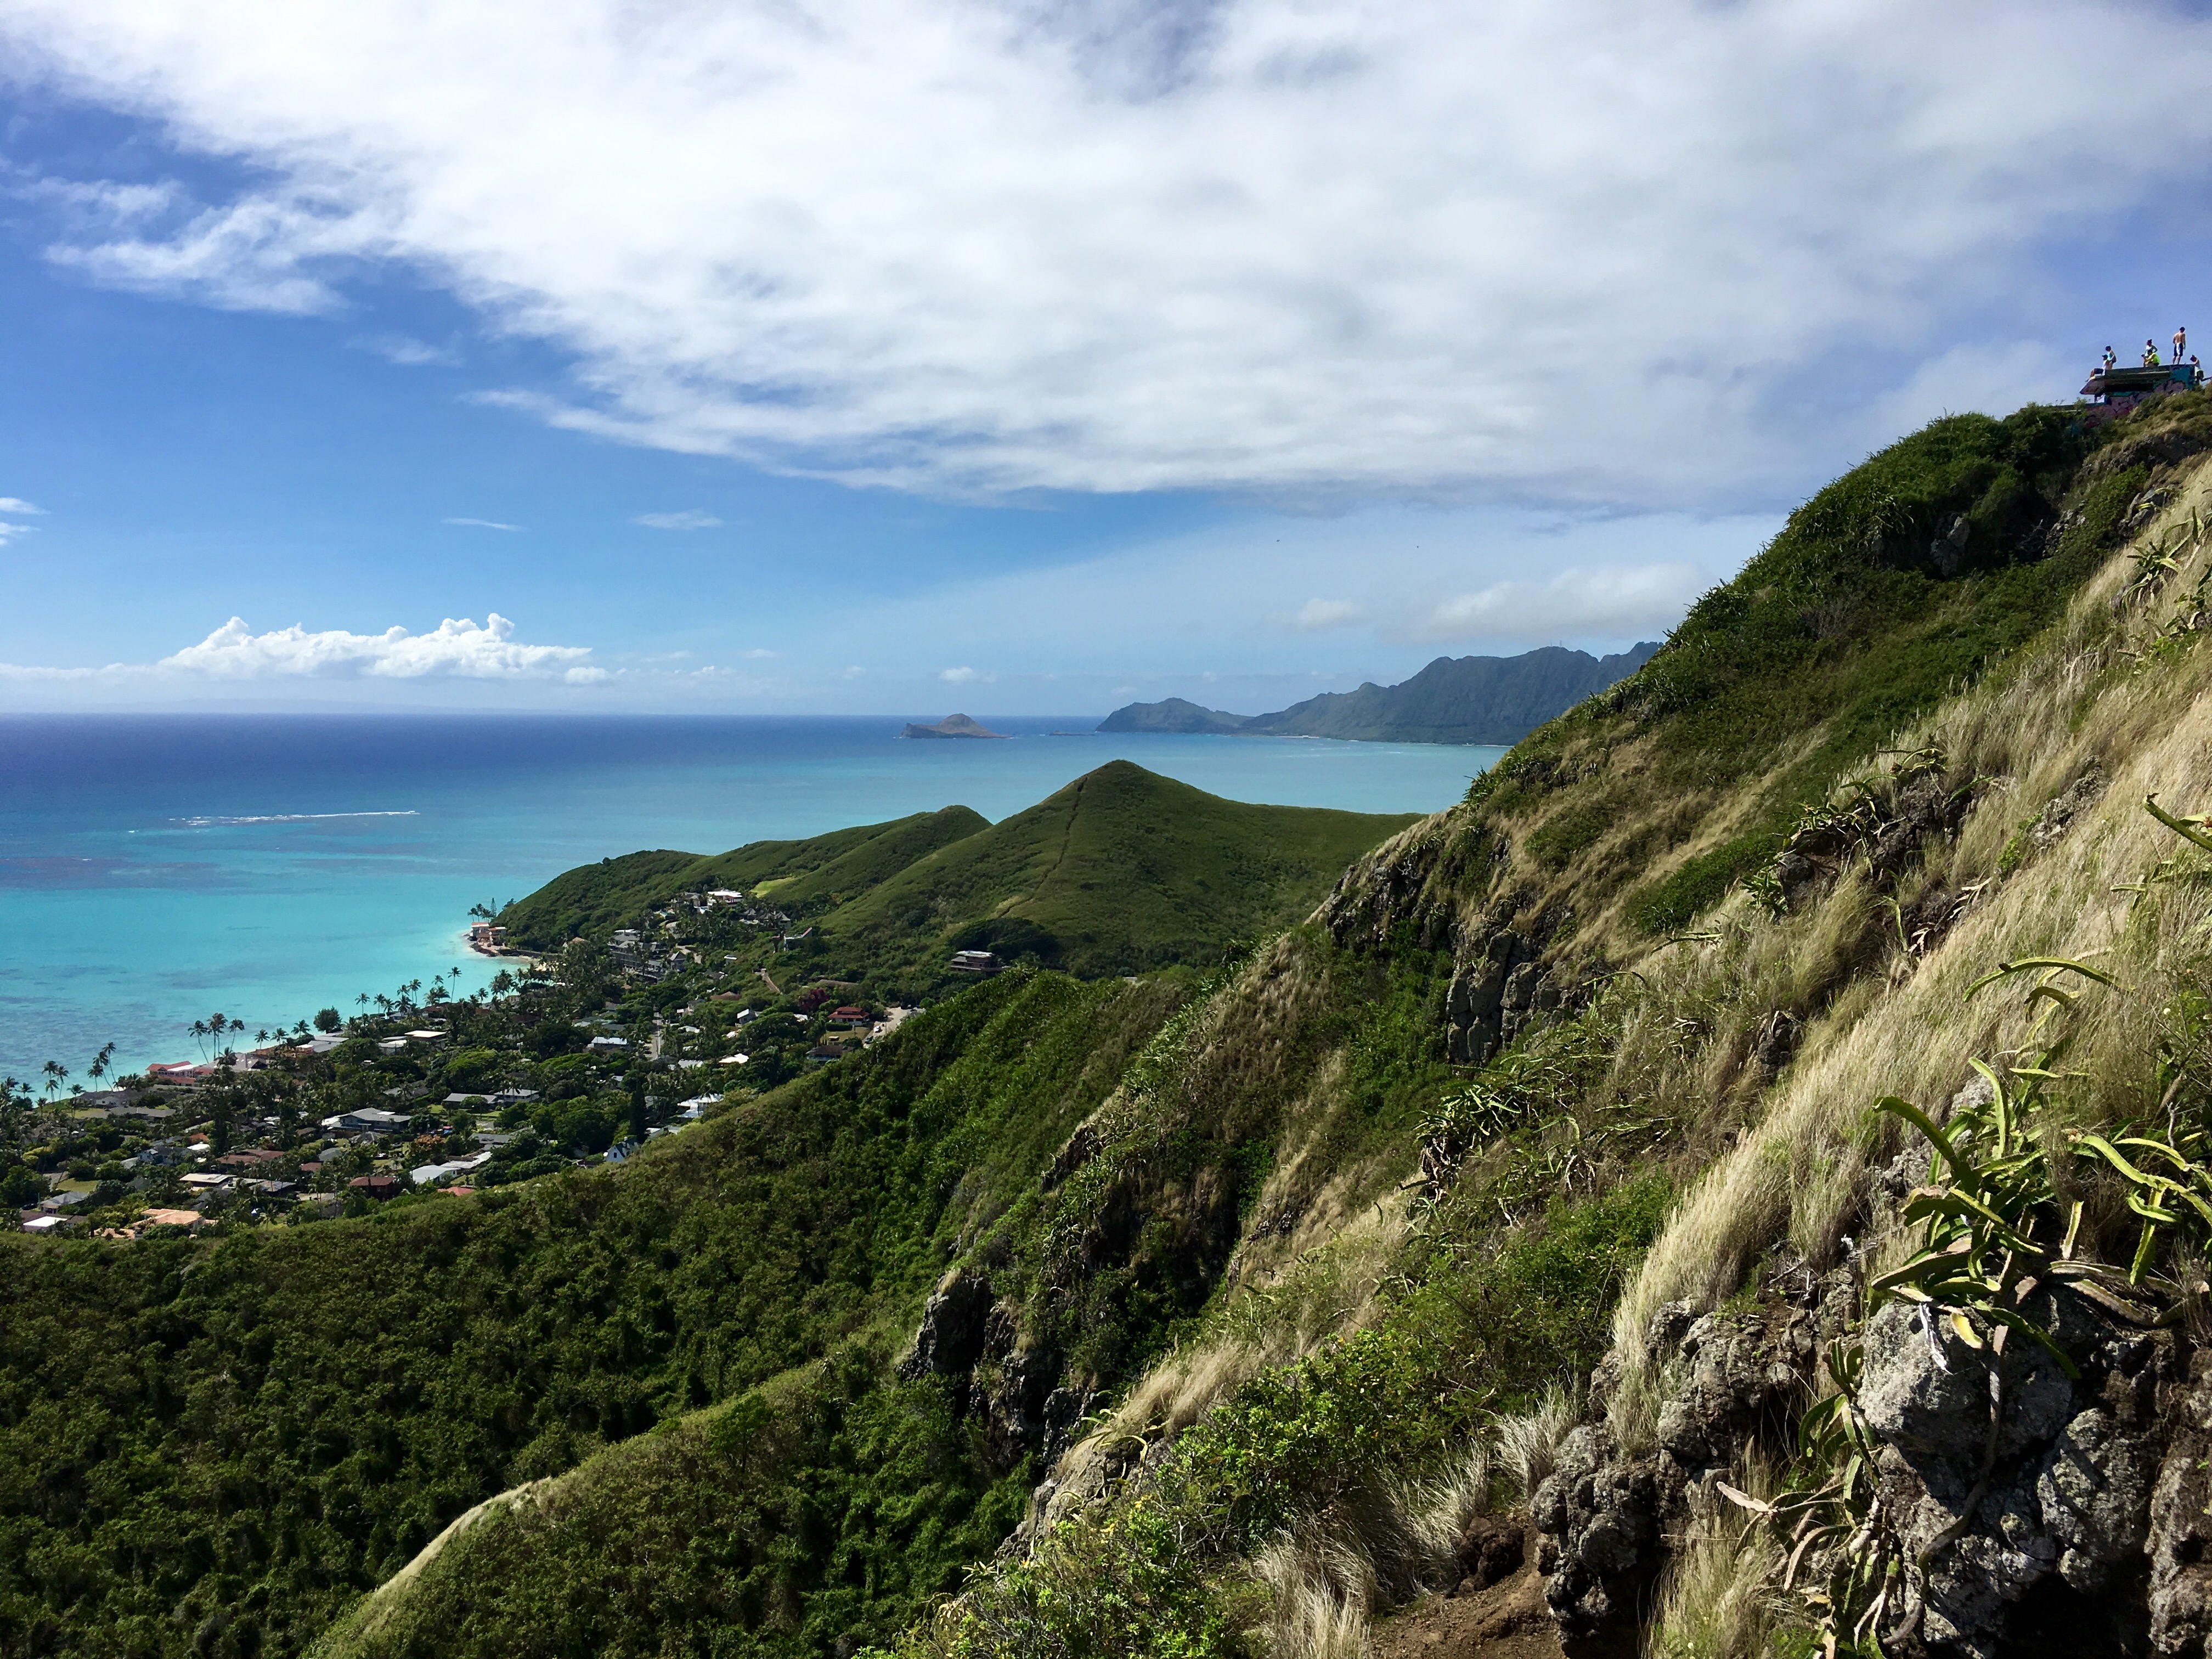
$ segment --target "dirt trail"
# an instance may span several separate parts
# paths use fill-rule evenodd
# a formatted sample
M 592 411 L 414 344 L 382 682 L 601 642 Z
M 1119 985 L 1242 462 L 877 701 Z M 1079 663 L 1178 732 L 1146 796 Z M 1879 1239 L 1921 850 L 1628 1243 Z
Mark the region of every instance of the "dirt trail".
M 1455 1592 L 1429 1595 L 1375 1628 L 1374 1659 L 1564 1659 L 1554 1625 L 1543 1598 L 1542 1581 L 1532 1563 L 1494 1585 L 1464 1595 Z

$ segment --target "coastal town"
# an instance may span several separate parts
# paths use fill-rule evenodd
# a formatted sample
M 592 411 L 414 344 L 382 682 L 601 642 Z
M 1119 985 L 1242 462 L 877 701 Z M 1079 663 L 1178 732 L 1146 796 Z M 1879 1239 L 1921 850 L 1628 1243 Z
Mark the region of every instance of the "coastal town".
M 810 936 L 788 916 L 726 888 L 685 894 L 597 942 L 574 939 L 550 960 L 512 951 L 499 923 L 479 919 L 467 931 L 472 950 L 519 958 L 482 992 L 459 995 L 440 977 L 358 998 L 349 1015 L 331 1006 L 288 1030 L 251 1032 L 220 1012 L 189 1028 L 200 1054 L 110 1079 L 104 1052 L 75 1080 L 66 1065 L 50 1060 L 38 1085 L 7 1078 L 0 1106 L 0 1222 L 33 1234 L 88 1233 L 112 1239 L 199 1232 L 214 1226 L 293 1224 L 503 1187 L 566 1169 L 611 1165 L 804 1071 L 834 1064 L 895 1031 L 918 1010 L 854 981 L 741 967 L 734 952 L 709 965 L 692 932 L 702 917 L 726 918 L 800 960 Z M 989 951 L 962 951 L 942 965 L 955 980 L 994 974 L 1003 964 Z

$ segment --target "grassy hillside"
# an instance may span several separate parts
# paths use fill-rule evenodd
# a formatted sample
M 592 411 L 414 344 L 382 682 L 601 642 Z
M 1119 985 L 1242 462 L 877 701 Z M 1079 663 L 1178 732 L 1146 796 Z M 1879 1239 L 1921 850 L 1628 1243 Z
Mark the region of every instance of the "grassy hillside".
M 921 1659 L 1358 1653 L 1382 1613 L 1455 1577 L 1469 1521 L 1524 1503 L 1571 1425 L 1590 1416 L 1624 1457 L 1654 1457 L 1668 1371 L 1652 1317 L 1674 1299 L 1784 1329 L 1821 1286 L 1849 1285 L 1911 1249 L 1876 1177 L 1899 1142 L 1868 1104 L 1892 1091 L 1938 1112 L 1984 1057 L 2045 1103 L 2045 1159 L 2072 1127 L 2171 1109 L 2212 1135 L 2212 862 L 2139 806 L 2212 807 L 2211 543 L 2182 515 L 2212 505 L 2212 399 L 2191 395 L 2089 433 L 2058 410 L 1943 421 L 1871 459 L 1814 500 L 1636 676 L 1532 735 L 1466 800 L 1364 853 L 1313 921 L 1267 939 L 1206 985 L 1016 972 L 954 996 L 873 1049 L 741 1105 L 617 1170 L 199 1247 L 0 1243 L 0 1644 L 40 1652 L 295 1652 L 330 1620 L 325 1659 L 544 1653 L 845 1656 L 872 1642 Z M 810 858 L 825 949 L 884 957 L 965 933 L 1112 972 L 1115 951 L 1195 951 L 1270 924 L 1334 846 L 1389 827 L 1223 803 L 1119 765 L 848 893 L 825 873 L 868 837 Z M 1772 1550 L 1686 1512 L 1613 1534 L 1654 1575 L 1620 1583 L 1619 1650 L 1723 1656 L 1820 1651 L 1817 1613 L 1765 1577 Z M 1966 992 L 1996 963 L 2047 953 L 2100 963 L 2116 987 L 2062 1004 Z M 893 1365 L 945 1269 L 983 1327 L 902 1379 Z M 2111 1188 L 2090 1185 L 2079 1246 L 2125 1270 L 2140 1222 Z M 963 1578 L 1014 1522 L 1073 1412 L 1090 1419 L 1035 1496 L 1050 1525 Z M 1468 1055 L 1468 1007 L 1513 967 L 1496 1051 Z M 2209 1237 L 2153 1239 L 2149 1283 L 2191 1284 Z M 1757 1451 L 1711 1472 L 1754 1485 L 1800 1454 L 1790 1423 Z M 2034 1006 L 2066 1021 L 2063 1066 L 2022 1053 Z M 544 1477 L 424 1556 L 411 1553 L 483 1498 Z
M 1206 1317 L 1101 1436 L 1173 1440 L 902 1645 L 910 1656 L 1365 1651 L 1371 1617 L 1456 1579 L 1469 1521 L 1526 1502 L 1570 1428 L 1592 1419 L 1621 1491 L 1665 1478 L 1662 1405 L 1696 1411 L 1705 1371 L 1656 1343 L 1654 1317 L 1675 1300 L 1780 1330 L 1842 1273 L 1820 1317 L 1854 1316 L 1853 1282 L 1904 1260 L 1915 1243 L 1881 1185 L 1898 1126 L 1869 1109 L 1893 1092 L 1940 1117 L 1980 1057 L 2040 1112 L 2041 1146 L 2063 1149 L 2062 1124 L 2201 1135 L 2210 1123 L 2212 862 L 2140 806 L 2151 793 L 2191 813 L 2212 805 L 2212 702 L 2203 696 L 2212 544 L 2188 515 L 2212 505 L 2212 399 L 2180 396 L 2095 434 L 2055 410 L 1940 423 L 1876 457 L 1810 503 L 1742 577 L 1709 597 L 1644 673 L 1530 738 L 1459 807 L 1376 850 L 1327 907 L 1328 937 L 1294 943 L 1318 961 L 1348 945 L 1379 988 L 1434 971 L 1422 945 L 1453 940 L 1466 985 L 1514 928 L 1513 954 L 1553 988 L 1489 1060 L 1438 1092 L 1397 1163 L 1347 1192 L 1340 1218 L 1374 1203 L 1372 1231 L 1343 1224 L 1275 1272 L 1233 1275 Z M 1623 1522 L 1603 1547 L 1619 1572 L 1592 1650 L 1750 1656 L 1820 1650 L 1825 1565 L 1781 1590 L 1788 1532 L 1679 1508 Z M 1802 1453 L 1788 1421 L 1722 1444 L 1721 1478 L 1812 1492 L 1841 1475 L 1846 1449 Z M 2077 1246 L 2124 1279 L 2142 1222 L 2087 1169 L 2043 1175 L 2040 1203 L 2091 1196 Z M 1968 994 L 1998 963 L 2041 957 L 2088 961 L 2114 982 L 2080 998 Z M 2107 1634 L 2146 1624 L 2140 1576 L 2064 1613 Z M 2190 1273 L 2206 1241 L 2177 1222 L 2150 1258 Z M 1800 823 L 1820 863 L 1784 882 L 1777 854 Z M 1835 1507 L 1836 1537 L 1887 1537 L 1882 1516 Z M 1334 1316 L 1317 1347 L 1300 1322 L 1318 1281 Z M 2057 1604 L 2029 1601 L 2013 1627 L 2027 1651 Z M 1435 1006 L 1432 1042 L 1452 1018 L 1457 992 Z M 1968 1589 L 2001 1609 L 2017 1585 Z M 1373 1063 L 1354 1047 L 1339 1052 L 1346 1074 Z M 1798 1401 L 1823 1385 L 1801 1361 Z M 1549 1358 L 1516 1342 L 1536 1324 Z M 1872 1584 L 1837 1608 L 1861 1617 Z
M 854 890 L 872 884 L 933 849 L 988 828 L 988 821 L 966 807 L 952 806 L 879 824 L 852 827 L 805 840 L 757 842 L 716 856 L 664 850 L 638 852 L 574 868 L 505 909 L 500 917 L 513 944 L 530 950 L 551 951 L 575 936 L 602 939 L 617 927 L 683 892 L 727 889 L 750 893 L 765 882 L 789 887 L 782 902 L 795 894 Z
M 1176 1006 L 1177 988 L 1010 974 L 933 1011 L 872 1051 L 666 1140 L 617 1170 L 547 1179 L 471 1199 L 425 1198 L 362 1219 L 248 1231 L 216 1243 L 0 1243 L 0 1651 L 93 1656 L 297 1654 L 357 1592 L 396 1571 L 456 1516 L 507 1487 L 551 1475 L 693 1409 L 788 1377 L 774 1398 L 835 1420 L 732 1498 L 804 1520 L 730 1538 L 701 1558 L 698 1617 L 744 1626 L 750 1605 L 766 1635 L 716 1652 L 829 1651 L 846 1632 L 892 1630 L 1009 1526 L 1019 1503 L 989 1497 L 1008 1472 L 960 1431 L 939 1383 L 889 1396 L 881 1351 L 908 1327 L 955 1243 L 1012 1202 Z M 508 1632 L 478 1635 L 461 1608 L 441 1604 L 430 1652 L 628 1651 L 627 1642 L 533 1638 L 574 1607 L 555 1586 L 541 1605 L 519 1586 L 512 1602 L 478 1594 Z M 684 1594 L 683 1574 L 664 1562 L 653 1593 Z
M 1133 973 L 1176 962 L 1211 962 L 1231 944 L 1287 924 L 1316 902 L 1351 859 L 1412 821 L 1413 815 L 1379 815 L 1234 803 L 1116 760 L 1075 781 L 1039 805 L 923 859 L 821 921 L 825 935 L 875 953 L 916 957 L 951 942 L 1035 954 L 1079 975 Z
M 953 949 L 982 948 L 1091 976 L 1137 972 L 1176 963 L 1211 964 L 1237 944 L 1287 925 L 1311 909 L 1352 859 L 1411 822 L 1413 817 L 1231 802 L 1116 760 L 995 826 L 963 806 L 798 842 L 760 842 L 715 858 L 644 852 L 569 871 L 505 913 L 514 939 L 541 947 L 577 933 L 602 935 L 680 893 L 725 886 L 747 891 L 817 932 L 796 971 L 840 976 L 916 996 L 944 984 L 944 965 Z M 792 963 L 767 933 L 741 937 L 726 925 L 712 931 L 713 954 L 775 973 Z

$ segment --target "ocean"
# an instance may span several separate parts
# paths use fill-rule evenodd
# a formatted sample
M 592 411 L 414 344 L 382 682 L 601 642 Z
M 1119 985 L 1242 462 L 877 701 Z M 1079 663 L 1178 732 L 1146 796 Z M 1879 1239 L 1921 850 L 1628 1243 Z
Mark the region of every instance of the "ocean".
M 902 719 L 345 715 L 0 716 L 0 1072 L 27 1081 L 54 1059 L 77 1078 L 101 1045 L 114 1042 L 116 1073 L 200 1056 L 188 1028 L 218 1011 L 253 1033 L 459 968 L 458 994 L 482 987 L 497 969 L 461 943 L 471 903 L 498 906 L 574 865 L 644 848 L 718 852 L 757 839 L 797 837 L 962 803 L 997 821 L 1116 757 L 1233 799 L 1378 811 L 1437 811 L 1455 801 L 1503 749 L 1278 738 L 1089 733 L 1097 716 L 984 720 L 1012 742 L 900 740 Z

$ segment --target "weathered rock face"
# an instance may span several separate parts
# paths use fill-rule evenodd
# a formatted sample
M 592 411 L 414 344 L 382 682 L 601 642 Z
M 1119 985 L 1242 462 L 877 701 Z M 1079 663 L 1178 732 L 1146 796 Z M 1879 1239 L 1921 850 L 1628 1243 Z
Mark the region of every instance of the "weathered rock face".
M 2212 1655 L 2212 1363 L 2196 1363 L 2193 1384 L 2182 1382 L 2183 1346 L 2173 1333 L 2121 1327 L 2069 1290 L 2034 1291 L 2021 1310 L 2048 1331 L 2079 1370 L 2074 1378 L 2045 1347 L 2014 1338 L 2002 1358 L 1904 1304 L 1888 1304 L 1864 1323 L 1860 1412 L 1875 1441 L 1879 1502 L 1904 1555 L 1906 1596 L 1882 1638 L 1885 1653 L 1935 1659 L 1987 1659 L 2068 1647 L 2094 1654 Z M 1655 1450 L 1626 1455 L 1602 1424 L 1576 1430 L 1533 1503 L 1548 1601 L 1571 1655 L 1626 1652 L 1668 1536 L 1712 1501 L 1711 1484 L 1752 1443 L 1780 1450 L 1823 1336 L 1848 1321 L 1849 1276 L 1803 1284 L 1798 1304 L 1693 1320 L 1681 1304 L 1661 1310 L 1647 1337 L 1663 1353 Z
M 1480 952 L 1459 965 L 1447 994 L 1448 1054 L 1455 1064 L 1480 1065 L 1498 1048 L 1503 1036 L 1501 1013 L 1508 977 L 1525 948 L 1522 941 L 1511 932 L 1501 931 L 1492 935 Z
M 2189 1358 L 2189 1379 L 2166 1414 L 2166 1437 L 2154 1478 L 2149 1513 L 2148 1606 L 2151 1645 L 2160 1656 L 2212 1654 L 2212 1351 L 2198 1351 Z
M 994 1300 L 989 1279 L 965 1267 L 955 1267 L 946 1273 L 929 1297 L 915 1338 L 896 1367 L 900 1376 L 913 1381 L 932 1374 L 952 1375 L 969 1371 L 983 1355 L 986 1322 Z
M 1446 1006 L 1448 1055 L 1455 1065 L 1480 1065 L 1532 1021 L 1558 1011 L 1564 999 L 1533 959 L 1536 949 L 1528 939 L 1508 929 L 1489 933 L 1479 950 L 1462 959 L 1449 988 Z
M 1759 1438 L 1778 1444 L 1787 1437 L 1787 1407 L 1808 1374 L 1815 1348 L 1816 1319 L 1810 1309 L 1794 1307 L 1693 1318 L 1686 1304 L 1674 1304 L 1656 1315 L 1648 1339 L 1654 1351 L 1672 1353 L 1662 1369 L 1655 1449 L 1626 1454 L 1603 1422 L 1576 1429 L 1560 1445 L 1555 1472 L 1534 1493 L 1530 1510 L 1540 1534 L 1538 1565 L 1564 1647 L 1576 1657 L 1635 1652 L 1638 1622 L 1662 1563 L 1663 1540 L 1699 1506 L 1715 1501 L 1709 1489 L 1745 1446 Z M 1602 1365 L 1593 1381 L 1593 1402 L 1601 1405 L 1613 1377 Z
M 1575 1429 L 1560 1443 L 1554 1473 L 1539 1486 L 1531 1501 L 1532 1517 L 1540 1534 L 1537 1567 L 1546 1578 L 1545 1595 L 1568 1654 L 1577 1656 L 1633 1651 L 1635 1610 L 1661 1565 L 1656 1547 L 1663 1504 L 1658 1459 L 1623 1457 L 1609 1429 L 1601 1422 Z

